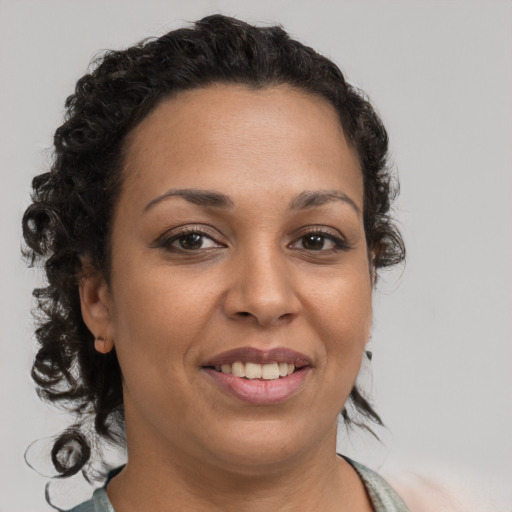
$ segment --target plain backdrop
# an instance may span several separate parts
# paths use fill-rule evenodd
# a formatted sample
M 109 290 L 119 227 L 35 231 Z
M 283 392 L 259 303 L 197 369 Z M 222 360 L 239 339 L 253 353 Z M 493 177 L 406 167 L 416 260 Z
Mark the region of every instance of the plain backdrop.
M 32 288 L 41 280 L 37 273 L 26 269 L 20 257 L 22 212 L 29 202 L 30 178 L 47 169 L 53 132 L 61 122 L 64 100 L 99 50 L 125 47 L 147 36 L 160 34 L 217 11 L 259 24 L 281 23 L 292 35 L 336 61 L 351 82 L 366 91 L 384 119 L 391 138 L 392 156 L 401 180 L 401 194 L 396 210 L 408 248 L 408 261 L 403 271 L 386 275 L 375 297 L 371 377 L 365 377 L 387 428 L 379 431 L 382 444 L 361 432 L 340 435 L 340 450 L 396 479 L 428 474 L 444 483 L 462 484 L 491 503 L 510 498 L 506 511 L 512 510 L 512 345 L 512 98 L 512 1 L 337 1 L 133 0 L 0 0 L 0 223 L 1 255 L 0 278 L 0 422 L 0 512 L 50 511 L 44 500 L 44 485 L 49 479 L 28 468 L 22 456 L 29 443 L 55 434 L 72 420 L 39 402 L 28 374 L 35 349 L 30 311 Z

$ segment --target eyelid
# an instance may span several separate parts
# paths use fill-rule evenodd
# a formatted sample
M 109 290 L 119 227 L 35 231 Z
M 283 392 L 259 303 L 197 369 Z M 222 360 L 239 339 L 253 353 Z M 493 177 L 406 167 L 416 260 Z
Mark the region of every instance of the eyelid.
M 211 239 L 220 247 L 226 247 L 228 243 L 220 240 L 225 238 L 218 230 L 208 225 L 202 224 L 184 224 L 184 225 L 171 228 L 165 231 L 152 242 L 150 246 L 156 248 L 169 248 L 175 239 L 188 234 L 192 234 L 196 233 L 200 235 Z M 287 245 L 290 249 L 304 237 L 311 234 L 317 234 L 333 242 L 337 246 L 334 248 L 315 251 L 316 252 L 342 251 L 351 249 L 352 245 L 338 229 L 323 225 L 312 225 L 302 227 L 294 233 L 292 239 Z M 174 248 L 179 252 L 180 248 Z M 307 249 L 301 249 L 307 251 Z
M 347 239 L 338 229 L 321 225 L 314 225 L 302 228 L 296 232 L 288 246 L 292 246 L 305 236 L 315 234 L 322 236 L 327 239 L 332 241 L 336 245 L 336 249 L 319 250 L 315 252 L 328 252 L 334 250 L 347 250 L 352 249 L 352 246 Z
M 205 237 L 209 238 L 219 245 L 219 247 L 227 245 L 219 240 L 222 236 L 218 231 L 208 225 L 200 224 L 186 224 L 184 225 L 171 228 L 165 231 L 154 240 L 149 246 L 156 248 L 169 247 L 172 242 L 179 237 L 184 235 L 196 233 Z

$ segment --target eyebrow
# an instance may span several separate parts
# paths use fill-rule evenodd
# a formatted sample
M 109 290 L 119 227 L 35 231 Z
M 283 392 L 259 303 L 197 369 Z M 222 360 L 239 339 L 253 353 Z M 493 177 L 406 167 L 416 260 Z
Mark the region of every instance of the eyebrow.
M 189 188 L 185 189 L 172 189 L 153 199 L 145 206 L 144 211 L 146 212 L 157 204 L 172 197 L 180 197 L 193 204 L 206 207 L 229 208 L 233 206 L 232 200 L 226 195 L 213 191 Z
M 318 191 L 304 191 L 294 198 L 290 204 L 290 208 L 295 210 L 302 209 L 306 209 L 324 205 L 325 204 L 334 201 L 340 201 L 348 205 L 359 215 L 361 214 L 360 208 L 357 205 L 351 198 L 344 193 L 338 190 L 322 190 Z
M 210 190 L 188 188 L 186 189 L 172 189 L 153 199 L 145 206 L 144 211 L 146 212 L 157 204 L 173 197 L 180 197 L 193 204 L 205 207 L 230 208 L 235 205 L 229 196 Z M 330 202 L 336 201 L 340 201 L 348 205 L 359 215 L 361 210 L 352 199 L 344 193 L 338 190 L 321 190 L 317 191 L 305 191 L 301 193 L 292 200 L 290 204 L 290 209 L 297 210 L 306 209 L 324 205 Z

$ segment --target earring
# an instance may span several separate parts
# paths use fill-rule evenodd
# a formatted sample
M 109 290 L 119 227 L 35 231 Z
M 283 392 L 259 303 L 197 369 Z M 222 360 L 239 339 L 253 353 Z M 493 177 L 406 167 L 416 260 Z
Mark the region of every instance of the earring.
M 369 361 L 371 361 L 373 356 L 373 353 L 370 351 L 366 351 L 366 356 Z

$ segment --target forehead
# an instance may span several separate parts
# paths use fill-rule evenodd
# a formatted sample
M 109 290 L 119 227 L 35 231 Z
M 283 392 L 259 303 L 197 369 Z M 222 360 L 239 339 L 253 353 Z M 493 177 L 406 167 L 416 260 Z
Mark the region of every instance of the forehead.
M 255 89 L 240 85 L 216 85 L 181 93 L 160 103 L 135 129 L 127 139 L 125 155 L 125 187 L 141 194 L 147 193 L 146 200 L 170 186 L 218 189 L 228 192 L 238 184 L 245 188 L 280 187 L 294 193 L 307 189 L 329 188 L 346 189 L 348 180 L 358 202 L 362 203 L 362 178 L 356 154 L 348 144 L 336 111 L 324 98 L 286 86 L 278 86 L 261 89 Z

